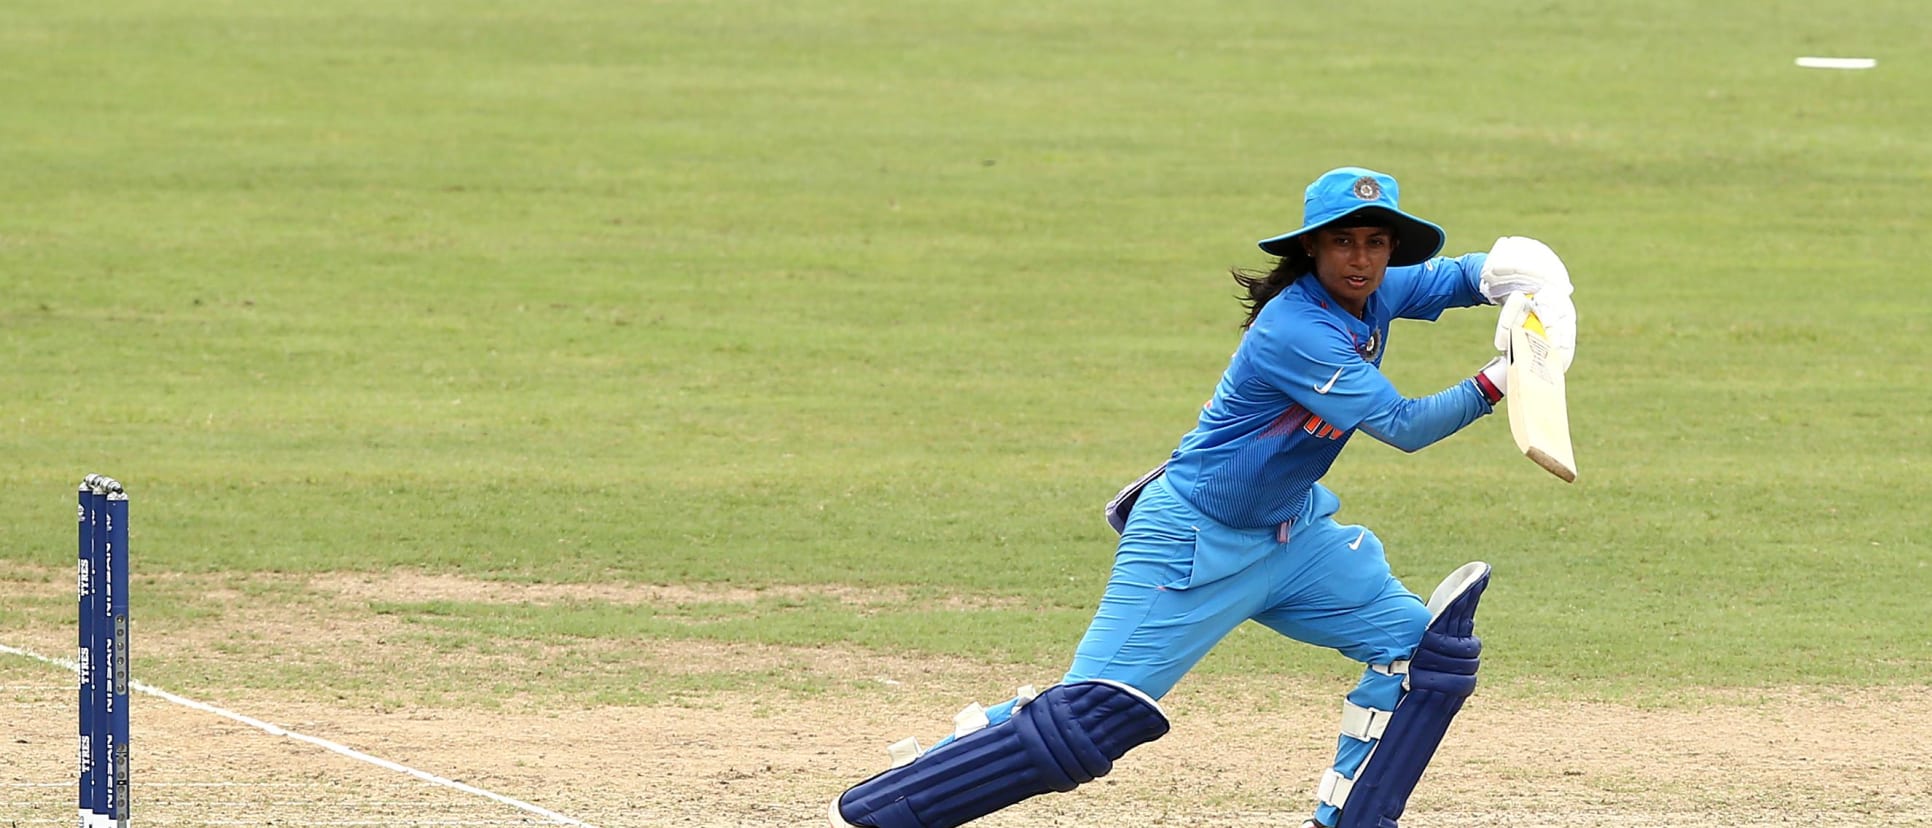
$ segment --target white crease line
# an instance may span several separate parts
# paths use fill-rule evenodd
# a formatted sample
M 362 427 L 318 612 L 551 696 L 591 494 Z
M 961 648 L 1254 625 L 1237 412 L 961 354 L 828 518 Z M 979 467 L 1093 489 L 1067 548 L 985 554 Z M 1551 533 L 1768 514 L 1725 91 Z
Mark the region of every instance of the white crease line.
M 505 822 L 501 820 L 436 820 L 434 822 L 396 822 L 396 820 L 320 820 L 300 820 L 306 826 L 519 826 L 530 822 Z M 207 820 L 194 823 L 208 826 L 259 826 L 260 822 L 253 820 Z
M 325 787 L 324 783 L 264 782 L 212 782 L 208 781 L 188 782 L 176 782 L 154 781 L 144 778 L 141 787 L 145 789 L 180 787 L 211 788 L 245 787 L 250 788 L 318 788 Z M 0 782 L 0 789 L 26 787 L 73 787 L 74 781 L 63 782 Z
M 522 801 L 365 753 L 331 741 L 289 730 L 274 724 L 180 696 L 138 681 L 130 681 L 129 686 L 135 691 L 160 698 L 182 706 L 232 720 L 274 735 L 301 741 L 347 757 L 411 776 L 430 783 L 489 799 L 545 818 L 556 824 L 597 828 L 589 823 Z M 78 668 L 75 662 L 50 657 L 0 643 L 0 653 L 18 655 L 76 672 Z
M 169 799 L 150 795 L 143 797 L 144 812 L 162 810 L 160 803 L 171 805 L 183 803 L 202 808 L 301 807 L 308 811 L 384 812 L 388 809 L 404 809 L 421 806 L 421 800 L 395 801 L 360 799 L 345 802 L 343 796 L 328 800 L 308 799 L 230 799 L 198 797 L 193 799 Z M 502 817 L 500 808 L 480 802 L 461 805 L 438 805 L 439 814 L 460 814 L 478 820 L 489 819 L 492 812 L 498 814 L 497 821 L 508 819 L 516 824 L 533 825 L 529 817 Z M 15 805 L 25 808 L 73 808 L 75 804 L 65 802 L 63 797 L 61 802 L 51 802 L 41 798 L 17 801 L 0 799 L 0 806 Z M 71 790 L 76 784 L 68 781 L 59 787 Z M 141 784 L 139 789 L 146 791 L 153 786 Z M 470 814 L 471 810 L 488 813 Z

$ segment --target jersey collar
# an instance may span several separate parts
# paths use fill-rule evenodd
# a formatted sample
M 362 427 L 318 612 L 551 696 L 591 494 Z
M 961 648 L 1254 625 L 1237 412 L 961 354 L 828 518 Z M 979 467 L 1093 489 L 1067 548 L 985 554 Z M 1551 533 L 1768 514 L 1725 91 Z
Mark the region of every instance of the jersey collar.
M 1387 317 L 1380 290 L 1371 293 L 1364 307 L 1364 317 L 1359 319 L 1338 304 L 1312 274 L 1297 281 L 1297 286 L 1311 302 L 1322 308 L 1342 325 L 1349 335 L 1356 350 L 1366 360 L 1379 365 L 1386 337 Z

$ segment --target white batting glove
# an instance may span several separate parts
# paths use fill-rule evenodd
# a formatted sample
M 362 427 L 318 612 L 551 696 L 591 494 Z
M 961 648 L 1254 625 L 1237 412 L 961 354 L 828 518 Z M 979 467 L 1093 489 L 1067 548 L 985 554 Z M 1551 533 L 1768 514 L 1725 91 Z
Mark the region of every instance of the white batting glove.
M 1576 311 L 1572 296 L 1574 289 L 1565 264 L 1546 244 L 1526 237 L 1501 237 L 1493 246 L 1480 274 L 1479 287 L 1485 298 L 1504 307 L 1499 317 L 1495 334 L 1496 347 L 1506 352 L 1509 346 L 1510 330 L 1521 322 L 1529 309 L 1533 309 L 1541 322 L 1561 368 L 1566 371 L 1573 360 L 1576 344 Z M 1526 294 L 1531 297 L 1526 306 L 1514 307 L 1510 304 L 1512 297 Z
M 1560 295 L 1550 297 L 1513 294 L 1503 302 L 1494 334 L 1494 346 L 1506 354 L 1511 346 L 1512 330 L 1523 323 L 1529 313 L 1533 310 L 1544 327 L 1544 335 L 1552 347 L 1552 355 L 1560 370 L 1566 372 L 1573 362 L 1576 344 L 1576 313 L 1574 305 L 1568 296 Z
M 1569 293 L 1547 296 L 1539 294 L 1531 298 L 1532 304 L 1539 319 L 1542 323 L 1553 350 L 1553 357 L 1560 370 L 1566 372 L 1573 362 L 1577 336 L 1576 309 Z
M 1566 267 L 1554 251 L 1542 242 L 1526 237 L 1505 236 L 1498 239 L 1489 251 L 1479 277 L 1479 290 L 1491 304 L 1501 304 L 1513 293 L 1540 294 L 1559 293 L 1568 296 L 1572 291 L 1571 281 Z

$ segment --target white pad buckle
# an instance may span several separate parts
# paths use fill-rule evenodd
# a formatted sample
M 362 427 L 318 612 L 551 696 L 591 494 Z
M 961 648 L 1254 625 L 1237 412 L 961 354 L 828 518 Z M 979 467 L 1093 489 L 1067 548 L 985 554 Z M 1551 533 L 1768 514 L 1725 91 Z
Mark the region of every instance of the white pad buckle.
M 975 702 L 969 704 L 953 717 L 955 726 L 953 734 L 954 739 L 962 738 L 990 726 L 990 719 L 984 707 Z M 898 768 L 910 764 L 924 754 L 916 738 L 909 737 L 888 746 L 887 750 L 891 758 L 890 768 Z M 1016 711 L 1033 701 L 1040 694 L 1033 685 L 1025 685 L 1018 688 L 1013 708 Z
M 1033 701 L 1039 694 L 1037 688 L 1033 685 L 1030 684 L 1017 687 L 1015 702 L 1013 710 L 1017 711 Z
M 962 738 L 989 726 L 990 720 L 983 706 L 975 702 L 969 704 L 954 716 L 955 727 L 954 738 Z
M 890 768 L 896 768 L 911 764 L 923 753 L 915 737 L 908 737 L 887 747 L 891 760 Z
M 1372 671 L 1385 675 L 1402 677 L 1402 687 L 1405 692 L 1411 689 L 1409 676 L 1410 668 L 1410 660 L 1397 660 L 1387 665 L 1369 665 Z
M 1339 809 L 1343 808 L 1350 792 L 1354 784 L 1354 780 L 1345 777 L 1339 772 L 1331 768 L 1324 772 L 1317 789 L 1317 798 L 1323 803 Z
M 1392 715 L 1392 711 L 1370 708 L 1357 705 L 1344 699 L 1340 731 L 1344 735 L 1359 741 L 1373 741 L 1381 738 Z

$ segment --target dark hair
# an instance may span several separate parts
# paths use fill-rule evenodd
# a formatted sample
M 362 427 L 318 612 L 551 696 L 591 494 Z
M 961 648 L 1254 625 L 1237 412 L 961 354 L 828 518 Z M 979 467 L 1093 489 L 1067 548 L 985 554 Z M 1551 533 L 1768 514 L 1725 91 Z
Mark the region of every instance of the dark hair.
M 1264 273 L 1258 270 L 1243 268 L 1230 269 L 1233 278 L 1248 294 L 1240 300 L 1248 313 L 1240 328 L 1244 330 L 1251 326 L 1265 305 L 1289 285 L 1303 276 L 1314 271 L 1314 259 L 1298 245 L 1293 245 L 1277 262 L 1271 271 Z

